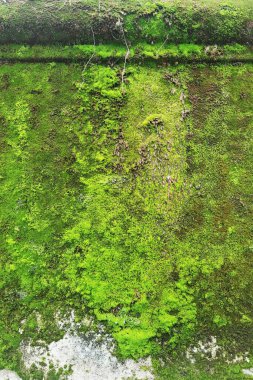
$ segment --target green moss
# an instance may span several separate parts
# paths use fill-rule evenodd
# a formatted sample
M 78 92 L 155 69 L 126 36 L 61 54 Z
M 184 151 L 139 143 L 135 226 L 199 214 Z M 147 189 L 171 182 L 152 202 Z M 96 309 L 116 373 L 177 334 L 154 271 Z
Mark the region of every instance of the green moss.
M 93 33 L 97 44 L 104 43 L 111 43 L 117 40 L 124 44 L 122 29 L 119 25 L 120 20 L 126 33 L 126 37 L 129 42 L 153 42 L 188 43 L 222 44 L 235 42 L 242 43 L 252 43 L 252 29 L 251 25 L 253 9 L 250 1 L 246 7 L 236 2 L 222 3 L 216 2 L 215 6 L 212 1 L 194 3 L 190 0 L 186 1 L 152 1 L 142 0 L 137 2 L 131 1 L 107 0 L 102 3 L 99 11 L 97 1 L 91 0 L 80 0 L 72 3 L 60 1 L 56 2 L 51 0 L 47 1 L 19 2 L 15 0 L 10 3 L 0 4 L 0 22 L 2 26 L 2 32 L 0 36 L 0 43 L 58 44 L 93 43 Z
M 105 324 L 117 341 L 117 351 L 120 356 L 137 358 L 150 354 L 167 355 L 175 350 L 184 350 L 187 345 L 202 336 L 215 334 L 226 348 L 237 338 L 236 351 L 252 350 L 252 313 L 251 204 L 252 184 L 251 171 L 252 65 L 174 66 L 138 65 L 127 63 L 125 73 L 121 64 L 110 66 L 93 64 L 87 66 L 57 64 L 5 65 L 0 66 L 1 90 L 0 98 L 1 190 L 1 304 L 0 312 L 1 366 L 16 367 L 19 361 L 18 349 L 21 339 L 46 340 L 59 339 L 63 333 L 54 326 L 49 326 L 57 310 L 66 311 L 73 308 L 79 317 L 89 313 Z M 169 47 L 174 55 L 180 50 L 183 55 L 200 54 L 198 45 Z M 200 379 L 204 372 L 190 367 L 187 377 Z M 161 378 L 169 378 L 170 368 L 160 369 Z M 231 53 L 244 51 L 235 45 Z M 183 376 L 174 368 L 179 380 Z M 20 335 L 21 320 L 23 331 Z
M 17 355 L 15 350 L 22 338 L 34 338 L 47 340 L 56 339 L 61 335 L 51 321 L 61 297 L 51 287 L 55 281 L 49 273 L 57 266 L 57 254 L 51 255 L 59 244 L 59 236 L 60 232 L 69 219 L 75 217 L 72 213 L 76 191 L 73 185 L 74 176 L 69 174 L 67 169 L 71 160 L 71 153 L 69 136 L 74 137 L 71 129 L 78 119 L 72 118 L 73 106 L 70 100 L 73 96 L 73 83 L 81 74 L 81 68 L 63 66 L 39 65 L 29 66 L 16 65 L 1 67 L 1 75 L 9 75 L 9 86 L 1 92 L 0 110 L 1 114 L 1 145 L 3 154 L 1 160 L 1 227 L 4 232 L 1 237 L 1 312 L 2 366 L 15 366 Z M 38 327 L 35 312 L 41 314 L 42 325 Z M 18 330 L 21 326 L 24 331 L 21 336 Z M 22 326 L 21 320 L 28 320 Z M 58 166 L 58 174 L 53 171 Z
M 127 357 L 131 356 L 135 358 L 143 357 L 150 353 L 152 346 L 150 339 L 155 336 L 155 332 L 151 330 L 147 330 L 130 328 L 126 328 L 121 330 L 120 332 L 114 334 L 115 339 L 117 340 L 120 353 L 123 357 Z
M 33 46 L 15 45 L 4 45 L 0 46 L 0 55 L 1 59 L 6 60 L 10 63 L 13 62 L 24 62 L 51 63 L 53 66 L 56 62 L 71 63 L 79 62 L 86 64 L 90 59 L 92 63 L 124 62 L 126 54 L 126 47 L 122 45 L 115 45 L 88 45 L 61 46 L 57 45 L 49 46 L 43 46 L 37 45 Z M 150 44 L 144 43 L 139 43 L 130 47 L 130 54 L 128 58 L 128 62 L 137 63 L 142 60 L 148 64 L 152 61 L 159 61 L 163 62 L 168 59 L 171 62 L 206 62 L 215 62 L 246 61 L 251 62 L 253 58 L 252 49 L 247 46 L 238 44 L 233 44 L 221 46 L 208 46 L 193 44 L 181 44 L 177 45 L 173 44 L 161 43 Z M 2 88 L 8 87 L 8 76 L 2 77 Z
M 153 17 L 143 18 L 142 18 L 138 20 L 138 25 L 142 32 L 142 35 L 145 36 L 146 40 L 150 42 L 160 41 L 162 37 L 166 38 L 166 26 L 162 18 L 162 17 L 161 13 L 159 16 L 159 14 Z
M 205 240 L 206 248 L 210 237 L 209 257 L 213 256 L 211 252 L 222 261 L 220 268 L 211 275 L 207 281 L 206 288 L 210 290 L 211 277 L 216 283 L 211 293 L 208 292 L 206 299 L 206 314 L 201 317 L 205 321 L 211 318 L 220 325 L 236 324 L 247 302 L 243 295 L 243 288 L 249 286 L 249 279 L 246 271 L 244 277 L 241 271 L 248 259 L 249 239 L 250 234 L 249 215 L 243 205 L 241 209 L 238 203 L 244 193 L 247 199 L 249 184 L 245 169 L 249 164 L 250 159 L 249 148 L 247 141 L 250 126 L 249 117 L 251 82 L 246 85 L 246 78 L 251 71 L 252 67 L 237 68 L 226 66 L 197 72 L 191 87 L 191 92 L 194 100 L 193 119 L 197 129 L 193 131 L 194 135 L 189 141 L 189 161 L 194 180 L 199 189 L 199 195 L 192 198 L 188 205 L 187 217 L 184 224 L 191 230 L 189 237 L 191 242 L 194 237 L 194 229 L 198 240 Z M 229 290 L 228 284 L 235 281 L 235 276 L 243 276 L 244 280 L 237 289 Z M 219 286 L 227 284 L 223 290 L 218 290 Z M 245 99 L 242 94 L 246 90 Z M 215 96 L 218 106 L 213 100 Z M 200 127 L 205 123 L 205 129 Z M 237 114 L 233 113 L 236 107 Z M 236 143 L 234 137 L 238 136 Z M 215 81 L 219 78 L 219 84 Z M 238 303 L 234 300 L 238 297 Z M 233 174 L 235 169 L 237 174 Z
M 173 356 L 169 358 L 171 360 L 154 360 L 153 363 L 155 370 L 155 378 L 158 380 L 165 380 L 169 379 L 174 380 L 217 380 L 215 379 L 224 380 L 241 380 L 249 378 L 242 373 L 242 368 L 245 368 L 245 364 L 224 364 L 218 360 L 214 360 L 211 364 L 210 361 L 203 358 L 199 358 L 198 362 L 194 364 L 190 364 L 184 357 L 180 356 Z

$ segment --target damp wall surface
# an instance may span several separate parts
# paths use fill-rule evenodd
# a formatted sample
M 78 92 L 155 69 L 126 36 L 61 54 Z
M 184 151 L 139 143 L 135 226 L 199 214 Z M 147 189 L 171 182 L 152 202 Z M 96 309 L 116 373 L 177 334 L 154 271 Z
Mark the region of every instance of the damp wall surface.
M 203 380 L 208 370 L 212 379 L 241 379 L 240 368 L 234 366 L 232 373 L 227 363 L 238 353 L 252 360 L 253 315 L 252 252 L 252 103 L 253 85 L 251 8 L 232 3 L 212 6 L 161 2 L 60 2 L 26 1 L 1 4 L 0 89 L 0 219 L 1 235 L 0 276 L 0 366 L 17 370 L 24 380 L 43 378 L 43 368 L 24 368 L 20 348 L 35 344 L 46 346 L 52 342 L 62 342 L 65 330 L 56 322 L 59 315 L 64 318 L 75 310 L 76 335 L 104 326 L 106 332 L 111 334 L 119 358 L 140 358 L 151 356 L 155 364 L 156 379 L 178 378 L 178 372 Z M 207 361 L 199 373 L 185 361 L 186 348 L 214 336 L 226 365 L 217 369 Z
M 253 35 L 252 4 L 246 1 L 239 4 L 235 1 L 222 3 L 218 2 L 146 1 L 118 1 L 94 1 L 90 0 L 82 1 L 49 1 L 28 0 L 24 1 L 8 1 L 0 4 L 0 43 L 41 44 L 84 44 L 92 44 L 95 38 L 96 43 L 120 42 L 124 43 L 125 38 L 131 43 L 145 42 L 150 43 L 161 42 L 178 43 L 225 44 L 235 42 L 247 44 L 252 42 Z
M 3 64 L 0 68 L 1 208 L 1 305 L 0 312 L 1 348 L 0 363 L 2 367 L 15 369 L 31 377 L 35 368 L 23 371 L 20 346 L 31 342 L 45 345 L 62 338 L 64 331 L 57 324 L 56 315 L 66 316 L 73 309 L 80 326 L 75 333 L 96 329 L 101 322 L 114 338 L 117 354 L 122 358 L 163 357 L 165 361 L 171 354 L 184 353 L 187 346 L 214 335 L 219 337 L 218 343 L 227 360 L 232 354 L 252 352 L 252 210 L 252 64 L 220 65 L 182 65 L 158 67 L 155 63 L 142 65 L 128 63 L 122 80 L 123 63 L 111 66 L 91 63 L 85 70 L 82 64 L 44 63 Z M 85 323 L 86 316 L 93 316 L 93 323 Z

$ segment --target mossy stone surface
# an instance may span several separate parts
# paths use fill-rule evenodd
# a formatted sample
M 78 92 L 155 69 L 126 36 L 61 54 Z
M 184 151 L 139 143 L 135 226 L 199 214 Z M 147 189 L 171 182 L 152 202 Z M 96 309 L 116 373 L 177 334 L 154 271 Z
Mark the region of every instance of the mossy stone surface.
M 61 337 L 63 333 L 51 323 L 57 310 L 65 312 L 73 308 L 80 317 L 90 313 L 97 321 L 105 324 L 116 340 L 119 356 L 137 358 L 147 355 L 168 355 L 174 350 L 181 351 L 201 336 L 216 335 L 227 351 L 232 347 L 235 352 L 252 351 L 252 264 L 251 260 L 252 214 L 251 142 L 252 134 L 252 65 L 207 65 L 187 66 L 127 65 L 125 74 L 122 65 L 110 66 L 92 64 L 84 69 L 81 65 L 52 64 L 2 65 L 0 69 L 1 159 L 1 311 L 1 366 L 17 368 L 19 357 L 18 348 L 22 339 L 42 339 L 48 342 Z

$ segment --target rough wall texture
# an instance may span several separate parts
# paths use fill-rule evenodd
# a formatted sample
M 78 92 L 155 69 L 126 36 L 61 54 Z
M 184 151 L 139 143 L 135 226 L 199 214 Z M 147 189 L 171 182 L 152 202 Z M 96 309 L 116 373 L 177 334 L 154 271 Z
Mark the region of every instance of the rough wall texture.
M 232 354 L 247 355 L 253 363 L 252 204 L 252 105 L 253 85 L 251 8 L 223 4 L 209 6 L 169 2 L 35 1 L 8 2 L 0 4 L 0 57 L 8 62 L 0 65 L 0 307 L 0 368 L 16 369 L 23 380 L 46 378 L 39 368 L 24 369 L 19 350 L 28 342 L 46 344 L 56 341 L 65 343 L 64 330 L 57 320 L 58 314 L 64 316 L 75 309 L 75 319 L 80 325 L 75 333 L 83 333 L 88 329 L 98 329 L 102 322 L 113 336 L 119 357 L 137 359 L 150 354 L 157 362 L 157 380 L 178 380 L 179 371 L 185 379 L 242 379 L 236 366 L 231 373 L 227 366 Z M 223 349 L 226 367 L 216 370 L 207 363 L 201 373 L 184 367 L 180 356 L 187 346 L 212 334 Z M 72 379 L 53 369 L 49 379 Z M 192 65 L 178 64 L 178 60 L 189 62 L 189 58 L 199 62 Z M 177 352 L 180 363 L 179 368 L 172 369 Z M 212 66 L 199 60 L 214 60 Z M 233 64 L 220 64 L 229 58 Z M 87 315 L 93 315 L 93 325 Z
M 150 2 L 143 0 L 138 2 L 132 1 L 103 1 L 83 0 L 71 2 L 55 1 L 33 1 L 12 1 L 0 5 L 0 43 L 27 43 L 31 44 L 40 43 L 44 44 L 55 43 L 69 44 L 82 43 L 93 43 L 95 38 L 97 43 L 112 42 L 124 42 L 125 38 L 131 43 L 141 42 L 145 41 L 151 43 L 163 41 L 174 43 L 185 43 L 189 42 L 211 44 L 215 43 L 220 44 L 236 42 L 243 43 L 251 43 L 253 34 L 252 6 L 246 7 L 239 7 L 235 5 L 224 5 L 208 6 L 200 4 L 189 3 L 183 6 L 183 2 L 164 2 L 156 1 Z

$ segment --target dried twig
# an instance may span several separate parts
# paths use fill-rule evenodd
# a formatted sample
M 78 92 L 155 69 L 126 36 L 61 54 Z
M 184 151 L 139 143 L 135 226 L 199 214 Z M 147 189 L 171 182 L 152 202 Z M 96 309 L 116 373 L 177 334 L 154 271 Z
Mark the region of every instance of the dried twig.
M 121 29 L 125 45 L 127 50 L 126 51 L 124 62 L 124 66 L 121 74 L 121 81 L 122 85 L 124 82 L 124 78 L 126 70 L 126 66 L 127 60 L 128 59 L 130 55 L 130 51 L 129 46 L 127 42 L 123 26 L 124 25 L 120 22 Z
M 169 37 L 169 35 L 167 35 L 163 43 L 162 44 L 158 49 L 156 53 L 157 57 L 160 51 L 166 43 Z
M 92 25 L 91 27 L 93 38 L 93 53 L 86 63 L 84 67 L 82 73 L 82 77 L 87 68 L 90 63 L 95 55 L 96 45 L 95 36 L 94 31 Z M 83 79 L 84 81 L 84 76 Z

